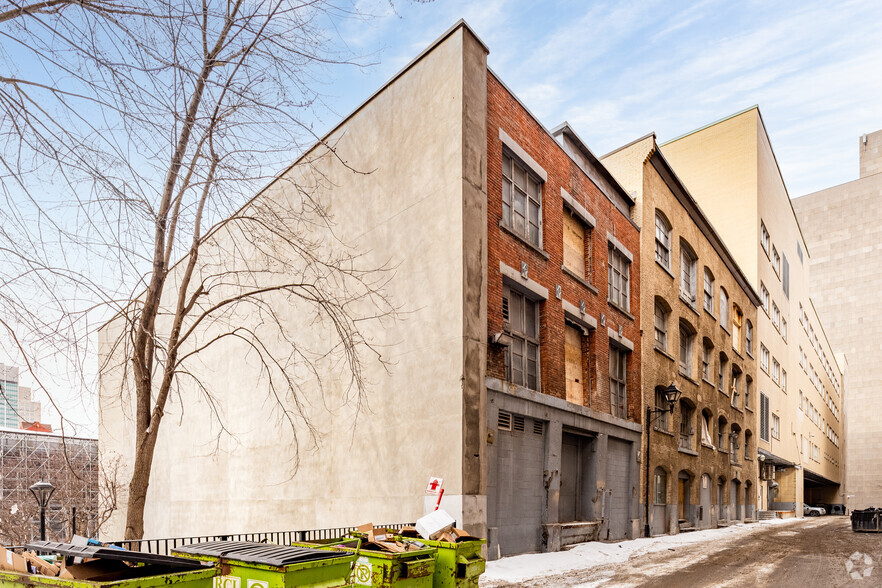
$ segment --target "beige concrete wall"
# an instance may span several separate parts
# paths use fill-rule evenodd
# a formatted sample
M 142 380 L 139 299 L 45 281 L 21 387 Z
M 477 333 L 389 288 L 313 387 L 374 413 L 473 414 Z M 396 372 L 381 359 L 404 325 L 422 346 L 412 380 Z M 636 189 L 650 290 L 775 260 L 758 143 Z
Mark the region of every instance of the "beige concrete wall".
M 845 388 L 845 409 L 846 432 L 843 436 L 848 449 L 845 455 L 846 493 L 855 496 L 847 502 L 850 509 L 882 505 L 882 437 L 879 433 L 878 415 L 882 414 L 881 371 L 879 358 L 882 347 L 882 321 L 877 302 L 882 285 L 882 213 L 879 204 L 882 199 L 882 172 L 795 199 L 793 203 L 811 253 L 811 284 L 815 306 L 834 348 L 846 355 L 848 364 Z
M 841 481 L 840 450 L 824 434 L 824 429 L 811 422 L 799 408 L 799 391 L 803 392 L 821 412 L 823 419 L 841 434 L 841 427 L 799 363 L 800 345 L 816 369 L 820 368 L 823 355 L 833 364 L 833 354 L 812 309 L 809 284 L 808 254 L 758 108 L 753 108 L 663 145 L 662 150 L 720 232 L 739 264 L 753 280 L 758 291 L 764 284 L 770 295 L 769 311 L 774 301 L 787 323 L 787 339 L 773 323 L 770 312 L 758 311 L 758 342 L 770 349 L 769 374 L 758 368 L 759 390 L 769 396 L 771 412 L 780 418 L 780 436 L 758 446 L 798 466 L 794 491 L 797 503 L 802 501 L 803 468 L 837 483 Z M 785 295 L 781 274 L 775 270 L 771 257 L 760 245 L 760 223 L 768 228 L 772 246 L 789 261 L 790 279 L 789 297 Z M 817 354 L 800 324 L 799 303 L 814 320 L 814 330 L 821 341 L 821 355 Z M 801 449 L 802 436 L 819 446 L 821 459 L 816 462 L 803 455 Z M 787 391 L 771 377 L 772 359 L 777 359 L 787 374 Z M 833 394 L 834 385 L 822 368 L 822 386 Z M 797 247 L 802 250 L 805 262 L 800 262 Z M 841 401 L 836 394 L 833 401 L 841 408 Z M 834 377 L 841 379 L 842 375 L 835 370 Z M 761 362 L 757 346 L 757 366 Z M 824 460 L 824 454 L 836 457 Z
M 370 360 L 364 375 L 370 383 L 369 403 L 358 415 L 347 400 L 346 375 L 329 362 L 320 365 L 326 391 L 322 399 L 305 373 L 304 401 L 320 442 L 313 447 L 301 421 L 293 429 L 282 419 L 255 357 L 233 343 L 217 345 L 192 366 L 215 399 L 226 430 L 222 431 L 207 402 L 187 379 L 167 407 L 159 438 L 145 517 L 146 537 L 155 537 L 340 526 L 369 522 L 412 521 L 423 514 L 425 485 L 430 475 L 444 477 L 446 510 L 480 532 L 484 499 L 480 456 L 466 461 L 481 449 L 465 446 L 480 438 L 483 421 L 483 342 L 486 317 L 473 306 L 485 305 L 481 278 L 486 275 L 485 239 L 480 231 L 484 185 L 482 106 L 463 102 L 481 100 L 486 51 L 464 27 L 459 27 L 328 136 L 338 157 L 321 157 L 312 169 L 296 165 L 282 177 L 317 188 L 315 195 L 332 213 L 336 236 L 362 254 L 365 265 L 394 267 L 385 291 L 401 309 L 400 319 L 366 327 L 368 337 L 390 369 Z M 102 373 L 100 437 L 102 456 L 121 455 L 125 470 L 132 458 L 131 399 L 118 367 Z M 310 323 L 295 301 L 276 298 L 272 303 L 287 328 L 297 331 L 305 343 L 319 349 L 332 338 L 329 325 Z M 219 233 L 207 258 L 235 247 L 248 249 L 240 237 Z M 297 200 L 289 183 L 278 180 L 259 197 Z M 124 515 L 119 510 L 102 536 L 122 538 Z M 107 354 L 115 326 L 111 323 L 100 333 L 100 352 Z M 300 442 L 300 467 L 292 474 L 294 433 Z M 238 319 L 255 324 L 257 317 L 244 311 Z M 354 173 L 348 168 L 373 171 L 368 175 Z

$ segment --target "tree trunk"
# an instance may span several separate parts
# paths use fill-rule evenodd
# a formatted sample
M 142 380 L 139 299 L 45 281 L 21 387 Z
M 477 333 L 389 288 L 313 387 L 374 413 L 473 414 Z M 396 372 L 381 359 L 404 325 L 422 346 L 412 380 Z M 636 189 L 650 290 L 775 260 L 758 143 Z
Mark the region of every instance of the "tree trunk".
M 144 534 L 144 514 L 155 446 L 158 427 L 152 428 L 159 423 L 151 423 L 151 430 L 144 434 L 137 446 L 127 502 L 125 540 L 142 539 Z

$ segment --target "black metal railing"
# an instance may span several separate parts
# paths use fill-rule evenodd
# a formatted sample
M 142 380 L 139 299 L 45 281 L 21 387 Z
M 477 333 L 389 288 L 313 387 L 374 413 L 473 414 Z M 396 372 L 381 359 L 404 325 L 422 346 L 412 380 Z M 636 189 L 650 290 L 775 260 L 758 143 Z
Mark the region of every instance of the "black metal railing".
M 112 541 L 107 543 L 130 550 L 163 555 L 170 555 L 171 551 L 182 546 L 211 541 L 246 541 L 267 543 L 281 545 L 289 545 L 295 542 L 306 542 L 339 538 L 356 529 L 356 527 L 339 527 L 332 528 L 291 531 L 263 532 L 167 538 Z M 395 523 L 393 524 L 376 525 L 377 527 L 400 530 L 403 526 L 412 526 L 414 523 Z

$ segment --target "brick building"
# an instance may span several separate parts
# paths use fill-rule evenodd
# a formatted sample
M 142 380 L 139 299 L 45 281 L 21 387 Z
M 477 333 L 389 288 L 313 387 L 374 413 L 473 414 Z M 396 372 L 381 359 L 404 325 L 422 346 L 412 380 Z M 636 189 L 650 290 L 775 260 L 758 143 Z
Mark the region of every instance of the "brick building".
M 284 528 L 338 527 L 370 521 L 413 521 L 435 505 L 423 493 L 429 475 L 444 478 L 443 507 L 470 533 L 489 537 L 489 556 L 552 549 L 581 538 L 630 538 L 639 530 L 638 457 L 641 432 L 639 231 L 629 216 L 634 202 L 567 125 L 549 133 L 486 66 L 487 49 L 464 22 L 454 26 L 365 102 L 255 199 L 297 199 L 296 184 L 334 211 L 334 239 L 357 249 L 363 262 L 397 268 L 384 285 L 386 293 L 406 311 L 405 319 L 367 327 L 364 336 L 383 352 L 384 364 L 365 364 L 363 376 L 372 383 L 369 410 L 344 403 L 348 377 L 328 369 L 322 390 L 304 381 L 302 405 L 311 406 L 310 423 L 324 440 L 311 451 L 301 451 L 295 476 L 283 464 L 292 459 L 295 431 L 280 423 L 259 367 L 242 361 L 245 351 L 226 339 L 202 354 L 190 370 L 204 389 L 182 380 L 159 433 L 145 516 L 147 536 L 199 535 Z M 131 383 L 113 359 L 118 321 L 103 326 L 99 344 L 102 356 L 100 445 L 102 458 L 131 464 Z M 295 300 L 281 296 L 271 301 L 286 329 L 302 333 L 303 346 L 322 345 L 324 333 Z M 123 536 L 124 513 L 119 510 L 102 533 L 111 539 Z M 219 252 L 235 249 L 235 236 L 219 231 L 211 236 Z M 219 435 L 218 415 L 232 415 Z M 200 400 L 203 390 L 211 393 L 211 405 Z M 320 156 L 333 144 L 335 157 Z
M 682 528 L 713 528 L 724 520 L 741 520 L 755 516 L 757 477 L 757 452 L 756 321 L 760 299 L 717 232 L 659 150 L 653 133 L 605 155 L 601 161 L 635 196 L 642 226 L 640 249 L 641 264 L 642 370 L 644 415 L 653 426 L 645 428 L 641 492 L 646 530 L 652 534 L 675 533 Z M 665 391 L 672 383 L 682 394 L 669 414 Z
M 491 341 L 505 341 L 489 345 L 487 356 L 488 428 L 494 440 L 488 449 L 488 539 L 492 555 L 549 549 L 594 537 L 617 539 L 634 536 L 639 515 L 636 494 L 640 426 L 639 313 L 640 307 L 639 232 L 630 217 L 633 201 L 567 124 L 547 131 L 491 71 L 487 74 L 487 134 L 488 334 Z M 527 205 L 520 220 L 518 197 Z M 533 368 L 534 355 L 542 359 Z

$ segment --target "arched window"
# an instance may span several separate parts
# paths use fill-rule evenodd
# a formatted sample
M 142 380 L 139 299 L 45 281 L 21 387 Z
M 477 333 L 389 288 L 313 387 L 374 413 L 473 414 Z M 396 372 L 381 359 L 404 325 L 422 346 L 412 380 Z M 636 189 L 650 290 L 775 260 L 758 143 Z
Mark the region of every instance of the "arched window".
M 658 505 L 663 505 L 667 503 L 667 473 L 662 467 L 656 467 L 654 474 L 654 503 Z
M 711 411 L 707 409 L 702 410 L 701 433 L 701 443 L 707 445 L 713 445 L 711 434 L 713 423 L 713 419 Z
M 663 351 L 667 351 L 667 326 L 668 320 L 671 310 L 670 306 L 661 297 L 655 297 L 654 323 L 655 327 L 655 347 Z
M 746 352 L 752 356 L 753 354 L 753 326 L 751 321 L 747 319 L 745 327 L 745 346 Z
M 680 404 L 680 438 L 679 447 L 683 449 L 694 450 L 693 440 L 695 436 L 694 422 L 695 412 L 695 405 L 689 400 L 681 397 Z
M 711 375 L 711 360 L 713 352 L 713 343 L 708 337 L 704 337 L 702 348 L 702 378 L 706 381 L 712 384 Z
M 727 393 L 725 385 L 726 384 L 725 379 L 726 371 L 728 363 L 728 358 L 725 353 L 721 352 L 719 356 L 718 369 L 718 373 L 717 386 L 719 391 L 723 393 Z
M 703 304 L 705 310 L 712 314 L 714 313 L 714 277 L 709 268 L 705 266 L 704 271 L 704 300 Z
M 656 413 L 655 428 L 667 431 L 669 430 L 669 414 L 668 410 L 669 406 L 665 392 L 666 388 L 663 386 L 657 386 L 655 389 L 655 408 L 661 412 Z
M 697 272 L 697 256 L 691 246 L 685 240 L 681 239 L 680 242 L 680 296 L 693 306 L 696 304 Z
M 744 459 L 752 459 L 752 432 L 749 430 L 745 430 L 744 439 Z
M 725 289 L 722 286 L 720 289 L 720 323 L 728 332 L 729 328 L 729 306 L 728 295 Z
M 681 319 L 679 325 L 679 337 L 680 341 L 679 350 L 679 368 L 681 373 L 691 378 L 693 370 L 693 355 L 695 335 L 695 329 L 685 320 Z
M 655 220 L 656 226 L 656 261 L 665 268 L 670 270 L 671 264 L 670 258 L 671 240 L 671 226 L 662 212 L 656 209 L 656 216 Z
M 741 338 L 743 322 L 743 313 L 738 305 L 733 305 L 733 329 L 732 334 L 733 344 L 733 348 L 740 353 L 742 351 L 741 342 Z
M 720 416 L 718 420 L 717 429 L 717 449 L 720 451 L 725 451 L 727 447 L 726 440 L 726 434 L 727 420 L 724 416 Z

